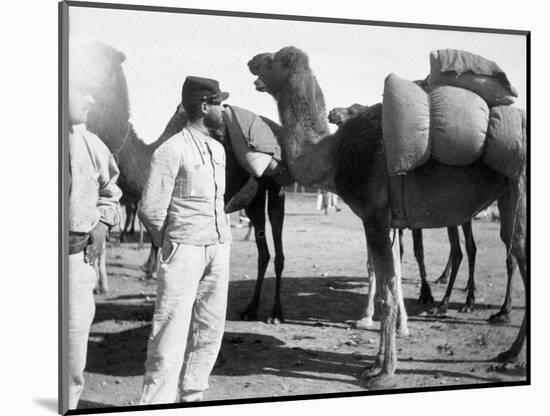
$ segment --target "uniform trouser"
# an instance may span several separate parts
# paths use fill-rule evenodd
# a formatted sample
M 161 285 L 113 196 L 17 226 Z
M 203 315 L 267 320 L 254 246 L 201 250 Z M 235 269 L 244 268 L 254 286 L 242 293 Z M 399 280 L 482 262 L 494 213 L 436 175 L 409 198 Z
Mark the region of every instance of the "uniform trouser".
M 177 243 L 166 258 L 161 254 L 157 295 L 152 331 L 149 340 L 142 393 L 140 404 L 172 403 L 178 400 L 178 392 L 181 400 L 191 393 L 202 392 L 208 388 L 208 378 L 214 366 L 221 344 L 225 322 L 229 273 L 229 260 L 230 242 L 206 246 L 196 246 Z
M 84 370 L 86 363 L 87 347 L 90 328 L 92 323 L 95 311 L 95 306 L 93 292 L 97 279 L 95 270 L 92 266 L 84 262 L 84 251 L 80 253 L 69 255 L 69 280 L 68 285 L 69 289 L 68 296 L 69 305 L 68 314 L 68 367 L 69 409 L 76 409 L 80 396 L 84 387 Z

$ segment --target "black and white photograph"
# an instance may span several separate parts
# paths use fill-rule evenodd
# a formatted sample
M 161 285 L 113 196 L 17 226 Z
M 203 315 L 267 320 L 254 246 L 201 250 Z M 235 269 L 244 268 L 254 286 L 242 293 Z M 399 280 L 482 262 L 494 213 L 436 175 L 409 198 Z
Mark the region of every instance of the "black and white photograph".
M 527 112 L 529 31 L 439 27 L 207 12 L 194 9 L 147 9 L 67 2 L 60 4 L 63 82 L 62 169 L 68 252 L 61 283 L 67 298 L 62 308 L 61 411 L 177 404 L 182 407 L 206 403 L 355 394 L 529 384 L 530 363 L 525 348 L 527 333 L 529 270 L 527 251 L 529 116 Z
M 545 273 L 532 267 L 532 234 L 542 234 L 532 216 L 532 157 L 540 156 L 541 134 L 532 134 L 531 80 L 533 32 L 522 11 L 518 25 L 492 16 L 485 22 L 472 10 L 461 18 L 424 18 L 397 10 L 394 15 L 343 3 L 319 8 L 211 3 L 137 0 L 132 3 L 51 2 L 48 8 L 57 8 L 57 84 L 52 97 L 36 94 L 27 119 L 43 106 L 58 129 L 58 142 L 48 139 L 56 155 L 42 154 L 54 171 L 50 200 L 57 197 L 57 212 L 48 215 L 41 187 L 31 192 L 33 215 L 25 214 L 24 256 L 36 240 L 39 256 L 13 262 L 17 270 L 43 265 L 42 252 L 50 251 L 49 286 L 42 297 L 56 314 L 47 330 L 45 307 L 31 301 L 32 327 L 20 324 L 32 339 L 17 342 L 28 358 L 13 363 L 36 372 L 26 376 L 36 385 L 49 372 L 48 393 L 57 382 L 57 396 L 34 393 L 34 404 L 51 414 L 91 414 L 123 411 L 129 414 L 289 413 L 351 411 L 417 414 L 423 412 L 516 414 L 530 405 L 520 403 L 535 390 L 542 358 L 533 359 L 532 347 L 544 345 L 540 311 L 531 299 L 545 292 L 531 278 Z M 458 5 L 435 4 L 450 16 Z M 34 183 L 42 170 L 29 159 Z M 39 72 L 42 53 L 37 43 L 35 65 Z M 29 144 L 27 150 L 39 157 L 42 147 Z

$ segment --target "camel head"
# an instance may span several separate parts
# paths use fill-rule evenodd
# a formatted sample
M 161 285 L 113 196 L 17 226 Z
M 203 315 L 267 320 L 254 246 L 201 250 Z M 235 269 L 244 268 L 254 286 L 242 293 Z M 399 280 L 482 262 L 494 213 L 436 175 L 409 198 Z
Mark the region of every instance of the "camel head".
M 356 103 L 349 107 L 338 107 L 334 108 L 329 112 L 328 117 L 328 121 L 333 124 L 340 126 L 344 123 L 350 118 L 368 109 L 368 106 L 364 106 L 360 104 Z
M 128 131 L 129 123 L 129 104 L 126 80 L 122 67 L 126 56 L 112 47 L 100 42 L 75 43 L 69 47 L 69 77 L 72 85 L 84 93 L 92 96 L 95 103 L 88 117 L 87 128 L 98 135 L 107 145 L 113 151 L 124 138 Z
M 284 88 L 288 85 L 290 78 L 300 72 L 306 71 L 310 72 L 309 65 L 309 60 L 306 54 L 299 49 L 292 46 L 283 48 L 275 53 L 262 53 L 255 56 L 248 62 L 248 66 L 252 74 L 258 77 L 254 82 L 256 89 L 261 92 L 267 92 L 275 96 Z

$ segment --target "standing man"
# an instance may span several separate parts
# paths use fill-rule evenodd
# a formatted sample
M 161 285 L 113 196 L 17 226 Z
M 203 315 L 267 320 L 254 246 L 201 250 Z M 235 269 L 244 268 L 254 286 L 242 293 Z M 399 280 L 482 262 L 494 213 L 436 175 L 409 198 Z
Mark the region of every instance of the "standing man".
M 116 183 L 119 173 L 117 166 L 111 153 L 101 140 L 85 128 L 88 112 L 93 104 L 92 96 L 87 96 L 77 89 L 76 82 L 70 80 L 69 95 L 69 239 L 68 322 L 69 333 L 68 346 L 68 371 L 69 409 L 76 409 L 84 384 L 83 374 L 86 362 L 88 337 L 95 311 L 93 291 L 97 281 L 97 277 L 93 264 L 102 248 L 110 228 L 118 223 L 118 209 L 121 192 Z
M 153 155 L 149 177 L 142 195 L 140 217 L 157 244 L 161 247 L 159 277 L 152 331 L 149 340 L 141 404 L 151 404 L 196 401 L 202 400 L 203 391 L 208 388 L 208 379 L 218 355 L 224 330 L 229 273 L 230 231 L 224 210 L 225 172 L 225 152 L 223 146 L 211 137 L 211 133 L 223 127 L 221 102 L 227 99 L 230 94 L 220 91 L 218 82 L 211 79 L 189 76 L 182 86 L 182 104 L 189 118 L 183 130 L 163 143 Z

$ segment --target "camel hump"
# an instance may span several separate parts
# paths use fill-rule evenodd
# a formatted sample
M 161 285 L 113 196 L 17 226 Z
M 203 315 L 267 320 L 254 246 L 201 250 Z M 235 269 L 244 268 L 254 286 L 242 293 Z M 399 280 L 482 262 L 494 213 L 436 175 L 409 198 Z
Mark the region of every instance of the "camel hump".
M 511 84 L 506 74 L 496 63 L 485 58 L 465 51 L 452 49 L 443 49 L 430 52 L 430 74 L 426 83 L 426 88 L 428 92 L 441 85 L 450 85 L 470 90 L 481 96 L 489 106 L 508 105 L 513 104 L 517 95 L 517 91 Z

